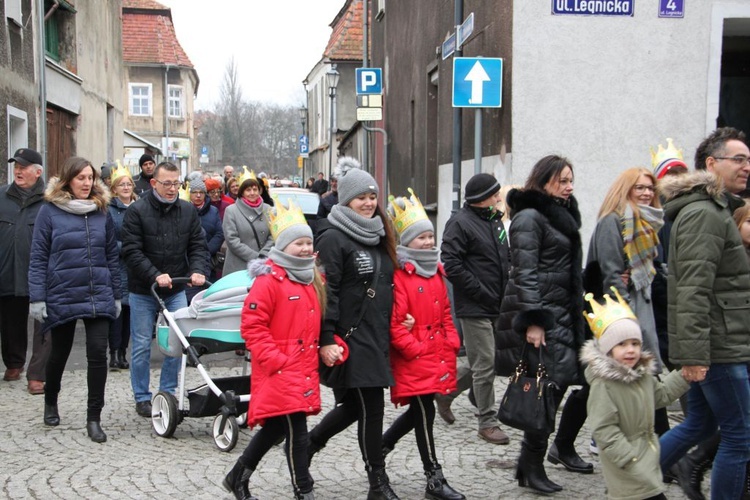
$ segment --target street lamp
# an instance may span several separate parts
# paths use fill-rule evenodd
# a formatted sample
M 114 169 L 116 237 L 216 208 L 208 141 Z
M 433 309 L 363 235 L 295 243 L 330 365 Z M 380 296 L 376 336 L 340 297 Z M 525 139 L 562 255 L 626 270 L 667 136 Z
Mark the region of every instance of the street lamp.
M 329 90 L 330 104 L 330 118 L 329 141 L 329 169 L 328 173 L 329 178 L 332 168 L 333 144 L 335 107 L 336 90 L 340 75 L 336 69 L 334 64 L 326 74 L 326 82 Z
M 302 135 L 305 136 L 306 134 L 307 109 L 307 108 L 304 104 L 298 110 L 299 116 L 301 121 L 302 129 Z M 302 186 L 305 182 L 305 171 L 304 167 L 305 163 L 305 159 L 306 158 L 302 157 Z M 306 138 L 307 142 L 309 149 L 309 138 Z M 300 155 L 302 153 L 300 150 Z

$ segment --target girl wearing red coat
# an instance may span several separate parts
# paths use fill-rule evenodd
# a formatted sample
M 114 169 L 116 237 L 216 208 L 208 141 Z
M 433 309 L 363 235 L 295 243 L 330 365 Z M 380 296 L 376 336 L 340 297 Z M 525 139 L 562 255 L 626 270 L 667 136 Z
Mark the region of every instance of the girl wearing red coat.
M 435 414 L 434 393 L 448 394 L 456 390 L 456 356 L 460 346 L 460 340 L 452 320 L 450 305 L 435 240 L 433 227 L 416 195 L 409 189 L 412 197 L 392 199 L 388 211 L 399 235 L 401 244 L 396 248 L 400 267 L 394 274 L 394 302 L 391 323 L 391 337 L 390 358 L 395 384 L 391 389 L 391 401 L 397 405 L 409 405 L 407 411 L 400 415 L 383 435 L 384 454 L 391 451 L 399 439 L 413 429 L 427 480 L 425 498 L 457 500 L 466 498 L 447 484 L 436 456 L 433 432 Z
M 296 499 L 313 499 L 313 482 L 308 469 L 306 416 L 319 413 L 321 409 L 318 368 L 318 353 L 321 318 L 321 304 L 326 304 L 324 284 L 314 262 L 312 232 L 300 210 L 290 202 L 289 210 L 277 203 L 277 213 L 269 219 L 275 242 L 268 259 L 257 259 L 249 263 L 248 271 L 255 280 L 245 301 L 241 321 L 241 332 L 252 359 L 252 384 L 247 423 L 251 426 L 262 425 L 223 482 L 225 488 L 233 493 L 237 499 L 252 500 L 249 489 L 249 479 L 263 457 L 279 439 L 286 438 L 284 447 Z

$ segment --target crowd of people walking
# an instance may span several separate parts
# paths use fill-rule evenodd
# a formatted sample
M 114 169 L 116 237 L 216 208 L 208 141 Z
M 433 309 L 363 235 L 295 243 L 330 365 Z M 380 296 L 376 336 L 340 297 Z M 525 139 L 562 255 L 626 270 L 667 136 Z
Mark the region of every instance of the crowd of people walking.
M 0 190 L 0 330 L 6 382 L 19 379 L 26 363 L 28 316 L 34 320 L 32 358 L 27 368 L 29 394 L 44 394 L 42 422 L 56 427 L 66 415 L 57 402 L 79 318 L 85 326 L 88 394 L 85 428 L 92 442 L 108 440 L 101 420 L 108 370 L 129 369 L 136 414 L 151 418 L 151 343 L 159 304 L 150 293 L 153 284 L 170 312 L 185 307 L 194 291 L 227 273 L 246 272 L 254 279 L 241 312 L 240 329 L 253 366 L 247 424 L 259 428 L 222 483 L 237 499 L 252 500 L 250 480 L 274 444 L 283 440 L 294 498 L 314 499 L 315 456 L 335 452 L 337 435 L 354 424 L 371 500 L 400 498 L 386 471 L 386 457 L 413 432 L 425 479 L 425 499 L 465 499 L 445 478 L 461 471 L 443 471 L 437 416 L 454 425 L 451 402 L 467 389 L 476 414 L 477 437 L 493 445 L 510 445 L 497 405 L 541 404 L 560 419 L 552 423 L 513 423 L 522 433 L 515 475 L 518 485 L 545 494 L 566 494 L 545 470 L 545 460 L 572 473 L 592 474 L 595 465 L 583 459 L 574 445 L 585 424 L 599 458 L 607 497 L 615 499 L 663 499 L 666 481 L 676 480 L 690 499 L 701 499 L 701 475 L 711 467 L 711 499 L 750 498 L 747 470 L 750 459 L 750 203 L 740 197 L 748 191 L 750 153 L 744 133 L 720 127 L 698 145 L 693 172 L 670 140 L 653 153 L 652 169 L 637 167 L 623 170 L 609 188 L 597 216 L 585 263 L 573 162 L 561 155 L 547 155 L 535 163 L 522 187 L 506 189 L 489 173 L 476 174 L 465 183 L 464 206 L 449 218 L 438 244 L 435 228 L 415 192 L 390 198 L 386 207 L 378 203 L 382 188 L 355 158 L 341 157 L 332 178 L 308 179 L 307 189 L 320 195 L 317 224 L 311 229 L 296 203 L 276 200 L 266 177 L 228 167 L 218 176 L 191 174 L 184 184 L 177 165 L 143 154 L 138 176 L 118 164 L 96 168 L 85 158 L 69 158 L 45 187 L 41 155 L 27 148 L 13 155 L 13 182 Z M 531 404 L 509 390 L 498 404 L 494 379 L 500 374 L 518 380 L 525 368 L 537 371 Z M 175 394 L 180 360 L 166 356 L 160 369 L 159 390 Z M 321 383 L 332 390 L 336 402 L 308 432 L 307 417 L 321 412 Z M 685 421 L 671 429 L 665 407 L 680 398 Z M 405 406 L 385 430 L 386 388 L 395 407 Z M 189 292 L 173 278 L 190 276 Z

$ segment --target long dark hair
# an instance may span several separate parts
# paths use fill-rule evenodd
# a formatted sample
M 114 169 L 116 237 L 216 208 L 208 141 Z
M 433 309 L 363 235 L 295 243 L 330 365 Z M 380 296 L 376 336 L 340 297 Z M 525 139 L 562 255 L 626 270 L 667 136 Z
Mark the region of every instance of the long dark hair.
M 375 215 L 380 216 L 383 221 L 385 236 L 381 238 L 378 245 L 387 252 L 395 268 L 398 268 L 398 260 L 396 252 L 396 234 L 390 219 L 387 215 L 381 208 L 379 202 L 376 206 Z
M 564 157 L 556 155 L 549 155 L 540 159 L 533 167 L 524 187 L 527 190 L 534 190 L 546 194 L 545 186 L 551 179 L 558 179 L 565 167 L 569 167 L 572 171 L 573 167 L 570 161 Z

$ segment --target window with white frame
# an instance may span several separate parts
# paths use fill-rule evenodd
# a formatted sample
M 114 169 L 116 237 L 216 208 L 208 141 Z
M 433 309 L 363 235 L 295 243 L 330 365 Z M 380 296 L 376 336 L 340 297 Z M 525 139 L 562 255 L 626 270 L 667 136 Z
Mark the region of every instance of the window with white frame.
M 152 116 L 152 84 L 148 83 L 131 83 L 129 86 L 129 94 L 130 112 L 131 116 Z
M 169 96 L 169 118 L 184 118 L 183 107 L 183 86 L 170 85 L 168 86 Z

